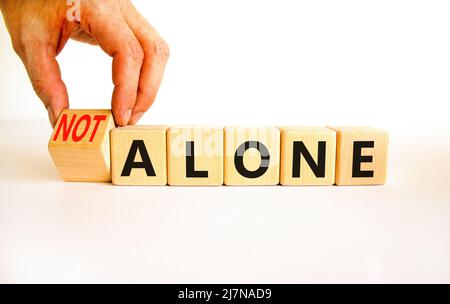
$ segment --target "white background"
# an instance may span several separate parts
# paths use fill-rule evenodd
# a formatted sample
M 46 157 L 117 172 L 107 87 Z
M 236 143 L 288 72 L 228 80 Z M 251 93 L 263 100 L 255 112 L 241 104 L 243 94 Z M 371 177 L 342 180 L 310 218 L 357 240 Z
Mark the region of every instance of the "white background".
M 0 227 L 0 282 L 229 282 L 296 283 L 305 282 L 450 282 L 450 124 L 448 119 L 450 96 L 450 3 L 446 1 L 320 1 L 154 0 L 134 2 L 171 45 L 171 57 L 158 99 L 142 122 L 152 124 L 226 124 L 369 125 L 388 129 L 391 133 L 390 172 L 388 185 L 380 187 L 223 187 L 219 188 L 117 187 L 107 184 L 71 184 L 61 182 L 47 152 L 46 145 L 51 131 L 46 120 L 46 112 L 32 91 L 20 61 L 13 53 L 5 27 L 0 27 Z M 112 89 L 110 66 L 111 60 L 95 48 L 71 41 L 59 58 L 73 108 L 108 108 Z
M 252 124 L 342 124 L 371 125 L 381 127 L 445 123 L 448 116 L 447 105 L 450 100 L 450 17 L 450 3 L 446 1 L 387 0 L 369 1 L 345 1 L 231 0 L 227 1 L 209 0 L 153 0 L 133 2 L 171 45 L 171 57 L 158 100 L 144 119 L 143 123 L 183 124 L 187 123 Z M 73 108 L 109 108 L 112 91 L 110 59 L 98 49 L 70 41 L 59 58 Z M 45 118 L 47 114 L 33 93 L 19 59 L 13 53 L 5 28 L 0 26 L 0 118 Z

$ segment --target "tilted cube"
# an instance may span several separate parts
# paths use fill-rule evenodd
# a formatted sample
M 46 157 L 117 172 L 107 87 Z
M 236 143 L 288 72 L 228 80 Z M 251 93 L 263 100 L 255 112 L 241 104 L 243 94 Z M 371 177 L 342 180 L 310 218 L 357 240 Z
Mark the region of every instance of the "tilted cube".
M 111 181 L 110 167 L 110 148 L 109 133 L 115 126 L 114 120 L 111 111 L 107 110 L 64 110 L 59 118 L 48 145 L 49 151 L 59 173 L 64 181 L 75 182 L 107 182 Z

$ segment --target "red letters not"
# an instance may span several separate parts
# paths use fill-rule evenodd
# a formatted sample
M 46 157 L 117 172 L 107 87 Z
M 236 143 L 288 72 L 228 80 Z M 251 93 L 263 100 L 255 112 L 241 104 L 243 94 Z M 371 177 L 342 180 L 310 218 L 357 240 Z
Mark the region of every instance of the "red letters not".
M 67 141 L 69 135 L 74 123 L 76 119 L 76 115 L 73 115 L 69 126 L 67 125 L 68 115 L 66 114 L 65 113 L 62 117 L 60 124 L 59 123 L 58 128 L 53 139 L 55 141 L 58 139 L 61 129 L 63 129 L 63 141 Z
M 91 118 L 88 114 L 84 115 L 79 119 L 74 128 L 72 134 L 72 139 L 74 142 L 78 142 L 82 140 L 87 133 L 90 127 L 91 122 Z M 83 121 L 86 121 L 86 123 L 83 131 L 81 135 L 77 135 L 78 131 L 78 129 Z
M 93 142 L 94 139 L 98 130 L 99 126 L 101 122 L 106 120 L 107 118 L 107 116 L 105 115 L 97 115 L 93 117 L 96 122 L 96 124 L 93 131 L 89 141 L 92 142 Z
M 77 116 L 78 115 L 74 114 L 71 119 L 69 124 L 68 121 L 68 115 L 64 113 L 58 126 L 54 136 L 53 141 L 57 140 L 62 130 L 62 141 L 65 142 L 69 139 L 69 135 L 72 134 L 72 141 L 77 142 L 81 141 L 87 135 L 91 125 L 92 120 L 91 116 L 87 114 L 82 116 L 77 120 Z M 89 139 L 89 142 L 93 142 L 100 126 L 101 122 L 106 121 L 107 117 L 106 115 L 95 115 L 93 119 L 95 121 L 95 125 Z M 83 122 L 85 122 L 84 127 L 81 126 Z M 78 130 L 82 128 L 82 131 Z

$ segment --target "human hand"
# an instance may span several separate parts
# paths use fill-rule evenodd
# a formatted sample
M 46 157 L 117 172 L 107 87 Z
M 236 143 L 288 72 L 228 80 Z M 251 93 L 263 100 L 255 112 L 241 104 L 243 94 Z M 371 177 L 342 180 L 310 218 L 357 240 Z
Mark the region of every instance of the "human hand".
M 136 123 L 149 108 L 154 101 L 162 79 L 169 54 L 169 47 L 156 31 L 137 10 L 129 0 L 67 0 L 72 7 L 66 5 L 66 0 L 0 0 L 0 7 L 15 50 L 23 62 L 35 91 L 48 110 L 50 121 L 53 127 L 61 112 L 70 106 L 66 87 L 61 77 L 61 72 L 56 58 L 70 38 L 83 42 L 101 46 L 102 50 L 113 58 L 112 69 L 114 88 L 112 99 L 112 110 L 117 125 L 122 126 Z

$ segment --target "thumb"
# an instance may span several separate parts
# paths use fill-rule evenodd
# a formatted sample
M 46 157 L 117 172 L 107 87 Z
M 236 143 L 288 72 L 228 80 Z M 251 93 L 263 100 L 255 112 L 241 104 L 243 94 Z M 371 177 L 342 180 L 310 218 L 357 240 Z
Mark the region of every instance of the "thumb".
M 30 50 L 26 50 L 21 57 L 25 66 L 34 89 L 36 93 L 43 103 L 48 112 L 50 122 L 53 128 L 54 127 L 59 116 L 63 110 L 69 107 L 68 93 L 65 85 L 61 77 L 61 73 L 59 65 L 56 59 L 56 53 L 52 48 L 43 46 L 37 46 Z

